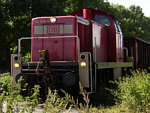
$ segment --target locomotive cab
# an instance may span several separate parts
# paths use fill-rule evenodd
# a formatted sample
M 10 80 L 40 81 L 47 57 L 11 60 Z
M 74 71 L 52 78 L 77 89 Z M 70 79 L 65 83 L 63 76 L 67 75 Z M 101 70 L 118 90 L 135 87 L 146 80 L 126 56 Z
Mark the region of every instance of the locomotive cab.
M 121 30 L 119 24 L 112 15 L 107 14 L 107 13 L 90 9 L 83 9 L 83 10 L 72 13 L 66 16 L 44 17 L 38 17 L 32 19 L 31 34 L 31 38 L 20 38 L 18 42 L 18 54 L 11 57 L 12 61 L 11 72 L 15 80 L 20 75 L 31 85 L 36 84 L 36 80 L 41 86 L 57 89 L 70 89 L 77 90 L 80 82 L 86 91 L 90 93 L 96 92 L 97 83 L 99 82 L 100 76 L 99 74 L 105 74 L 102 72 L 113 70 L 112 73 L 117 75 L 117 78 L 121 73 L 121 68 L 125 67 L 132 67 L 132 62 L 123 62 L 123 38 Z M 21 57 L 21 41 L 27 39 L 31 40 L 31 57 L 30 61 L 26 62 L 22 62 Z M 18 65 L 13 66 L 18 62 L 19 68 L 15 67 Z M 15 59 L 16 55 L 19 58 Z

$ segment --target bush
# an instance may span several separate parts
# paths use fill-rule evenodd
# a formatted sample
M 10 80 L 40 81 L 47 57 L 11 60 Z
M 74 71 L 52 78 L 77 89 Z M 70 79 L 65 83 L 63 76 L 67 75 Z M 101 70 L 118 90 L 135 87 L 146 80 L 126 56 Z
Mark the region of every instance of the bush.
M 32 95 L 29 97 L 24 97 L 20 94 L 21 88 L 20 84 L 21 80 L 22 79 L 20 79 L 18 84 L 14 87 L 12 83 L 13 78 L 11 78 L 13 77 L 9 75 L 11 74 L 6 73 L 4 74 L 0 74 L 0 112 L 4 112 L 4 111 L 8 113 L 8 112 L 11 113 L 18 112 L 19 110 L 19 113 L 23 113 L 25 112 L 32 113 L 39 102 L 40 98 L 39 100 L 39 86 L 34 86 Z M 20 107 L 20 103 L 21 101 L 22 105 Z M 5 111 L 4 109 L 5 107 Z
M 25 55 L 25 56 L 22 57 L 22 61 L 25 62 L 29 62 L 31 57 L 31 53 L 29 52 L 28 51 Z
M 125 77 L 115 82 L 118 86 L 117 90 L 113 90 L 113 94 L 117 97 L 117 104 L 118 105 L 107 108 L 102 107 L 104 106 L 100 106 L 100 108 L 91 107 L 89 104 L 89 100 L 82 87 L 81 88 L 81 92 L 83 96 L 84 104 L 83 103 L 79 103 L 79 101 L 74 101 L 74 100 L 70 95 L 65 92 L 65 97 L 62 97 L 58 95 L 57 91 L 53 92 L 49 90 L 49 93 L 46 100 L 45 104 L 43 108 L 43 111 L 48 113 L 55 112 L 62 112 L 67 110 L 67 112 L 74 108 L 81 113 L 95 113 L 99 112 L 101 113 L 105 112 L 110 113 L 114 112 L 117 113 L 124 112 L 128 113 L 135 112 L 149 112 L 150 104 L 150 74 L 145 71 L 134 71 L 130 77 Z M 18 102 L 24 102 L 23 106 L 18 110 L 23 113 L 23 112 L 28 111 L 26 112 L 32 113 L 39 102 L 39 86 L 34 87 L 32 95 L 28 97 L 22 97 L 19 92 L 20 92 L 20 87 L 19 83 L 16 88 L 12 88 L 12 77 L 8 74 L 1 74 L 0 77 L 0 112 L 2 112 L 2 103 L 7 103 L 7 111 L 10 112 L 15 112 L 17 107 L 14 106 L 18 106 Z
M 129 107 L 129 108 L 137 111 L 137 110 L 141 112 L 147 112 L 149 110 L 150 106 L 150 73 L 148 73 L 145 71 L 137 71 L 139 70 L 132 72 L 132 76 L 130 77 L 124 77 L 123 80 L 118 80 L 120 81 L 116 82 L 118 85 L 118 89 L 119 90 L 115 91 L 115 94 L 119 100 L 119 104 L 125 105 L 125 106 Z
M 0 74 L 0 93 L 3 93 L 3 91 L 9 92 L 9 91 L 11 87 L 12 81 L 12 77 L 9 75 L 11 74 L 5 73 L 4 74 Z

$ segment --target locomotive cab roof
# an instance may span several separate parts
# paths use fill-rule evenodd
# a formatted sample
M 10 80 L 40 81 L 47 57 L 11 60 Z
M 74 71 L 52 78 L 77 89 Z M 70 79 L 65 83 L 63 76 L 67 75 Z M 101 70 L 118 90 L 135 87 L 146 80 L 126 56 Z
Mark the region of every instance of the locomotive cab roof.
M 116 18 L 112 15 L 106 12 L 102 11 L 89 8 L 85 8 L 87 9 L 83 9 L 78 11 L 73 12 L 67 15 L 80 16 L 82 16 L 84 19 L 83 15 L 84 17 L 84 13 L 86 13 L 85 10 L 90 11 L 91 11 L 92 17 L 96 14 L 100 14 L 111 17 L 115 19 Z
M 108 13 L 101 11 L 100 11 L 93 9 L 88 8 L 86 9 L 85 9 L 78 11 L 73 12 L 68 15 L 77 16 L 79 16 L 85 19 L 92 20 L 98 23 L 99 24 L 103 25 L 104 26 L 110 26 L 111 25 L 113 20 L 116 20 L 115 17 Z

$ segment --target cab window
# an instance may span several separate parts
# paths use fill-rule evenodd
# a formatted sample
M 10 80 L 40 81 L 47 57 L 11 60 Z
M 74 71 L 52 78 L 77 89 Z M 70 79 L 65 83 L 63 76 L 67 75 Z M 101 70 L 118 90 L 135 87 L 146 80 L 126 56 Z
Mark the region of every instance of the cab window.
M 95 15 L 94 17 L 94 21 L 96 21 L 96 22 L 105 26 L 110 26 L 111 25 L 110 18 L 108 16 L 102 15 Z

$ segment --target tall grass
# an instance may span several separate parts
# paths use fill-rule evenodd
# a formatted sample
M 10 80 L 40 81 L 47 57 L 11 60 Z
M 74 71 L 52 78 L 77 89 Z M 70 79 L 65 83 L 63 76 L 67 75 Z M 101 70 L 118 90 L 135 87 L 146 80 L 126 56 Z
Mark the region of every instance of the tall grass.
M 34 111 L 36 107 L 41 101 L 39 94 L 40 94 L 39 92 L 40 86 L 36 85 L 34 87 L 32 90 L 32 95 L 23 97 L 20 93 L 21 89 L 21 85 L 20 84 L 22 79 L 20 79 L 18 83 L 14 88 L 13 84 L 12 80 L 13 80 L 12 76 L 11 76 L 7 73 L 3 74 L 0 74 L 0 112 L 13 113 L 17 112 L 22 113 L 26 113 L 24 112 L 31 113 Z M 88 113 L 89 109 L 89 101 L 87 96 L 83 90 L 83 87 L 81 92 L 83 95 L 84 100 L 85 98 L 85 102 L 84 104 L 80 103 L 79 104 L 77 99 L 77 101 L 73 100 L 75 99 L 69 95 L 69 94 L 62 90 L 62 91 L 65 95 L 66 96 L 62 97 L 59 95 L 57 90 L 53 91 L 49 90 L 49 92 L 43 108 L 43 113 L 60 113 L 67 110 L 68 113 L 72 108 L 79 110 L 85 111 L 87 111 L 82 113 Z M 4 107 L 5 109 L 5 110 L 3 109 Z M 21 103 L 21 107 L 20 105 Z
M 16 87 L 13 87 L 13 83 L 12 80 L 13 80 L 12 76 L 11 76 L 7 73 L 3 74 L 0 74 L 0 111 L 1 113 L 3 112 L 10 113 L 14 113 L 18 111 L 20 112 L 18 113 L 24 113 L 26 112 L 31 113 L 33 112 L 35 107 L 38 103 L 39 99 L 38 94 L 39 96 L 39 86 L 35 86 L 33 89 L 33 92 L 31 96 L 29 97 L 24 97 L 21 95 L 20 94 L 21 88 L 20 83 L 19 85 L 18 83 Z M 18 107 L 20 103 L 23 103 L 21 107 Z M 21 81 L 22 80 L 18 81 L 21 82 Z
M 137 70 L 132 72 L 132 76 L 128 77 L 124 77 L 123 79 L 118 81 L 119 82 L 116 82 L 118 86 L 118 90 L 113 93 L 117 96 L 118 100 L 118 104 L 120 104 L 129 108 L 130 109 L 134 110 L 135 111 L 142 112 L 147 113 L 145 112 L 150 112 L 150 73 L 146 72 L 148 71 L 142 70 L 143 71 L 139 70 Z
M 81 91 L 81 95 L 83 96 L 84 103 L 79 103 L 80 101 L 79 100 L 75 100 L 67 93 L 63 91 L 65 95 L 66 96 L 62 97 L 58 94 L 58 91 L 51 91 L 50 89 L 46 100 L 43 107 L 43 113 L 65 113 L 71 113 L 69 112 L 73 109 L 74 109 L 80 112 L 78 113 L 123 113 L 121 112 L 128 113 L 136 113 L 134 112 L 141 113 L 146 113 L 150 112 L 150 74 L 147 72 L 143 70 L 144 71 L 137 71 L 139 70 L 132 72 L 132 75 L 128 77 L 124 77 L 121 79 L 117 81 L 114 82 L 118 86 L 116 90 L 112 90 L 114 96 L 117 97 L 116 104 L 116 106 L 111 106 L 113 107 L 106 108 L 100 105 L 99 107 L 94 107 L 90 105 L 90 101 L 87 94 L 85 92 L 82 87 L 83 86 L 80 87 Z M 0 112 L 5 111 L 1 108 L 5 107 L 2 105 L 5 105 L 6 109 L 6 113 L 14 113 L 18 110 L 18 113 L 33 113 L 36 107 L 40 102 L 39 93 L 40 86 L 35 86 L 32 91 L 32 95 L 24 97 L 21 94 L 20 96 L 20 92 L 21 88 L 19 83 L 16 87 L 13 87 L 12 82 L 12 78 L 9 74 L 5 73 L 7 74 L 0 74 Z M 19 107 L 20 103 L 24 103 L 21 106 L 20 105 Z

